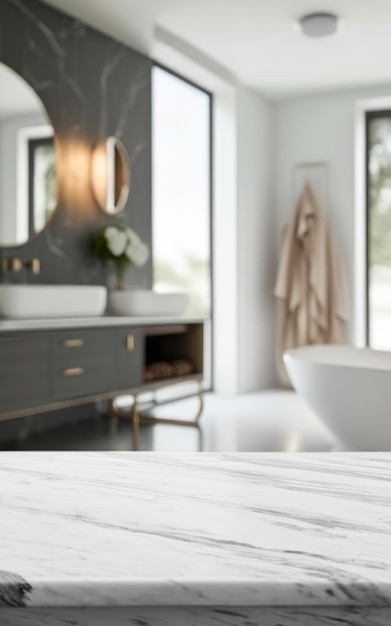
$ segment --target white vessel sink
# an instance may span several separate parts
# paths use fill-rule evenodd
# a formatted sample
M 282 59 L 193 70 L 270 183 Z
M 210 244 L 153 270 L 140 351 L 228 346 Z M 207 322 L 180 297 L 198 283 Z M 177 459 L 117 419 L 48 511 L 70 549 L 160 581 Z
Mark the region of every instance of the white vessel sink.
M 0 285 L 0 317 L 7 319 L 27 319 L 60 318 L 94 317 L 103 315 L 106 307 L 107 291 L 105 287 L 98 286 L 70 285 Z
M 119 290 L 109 291 L 108 298 L 108 313 L 112 315 L 127 316 L 164 317 L 168 316 L 173 317 L 183 315 L 189 303 L 189 297 L 183 293 L 160 294 L 150 290 L 131 289 L 127 290 Z

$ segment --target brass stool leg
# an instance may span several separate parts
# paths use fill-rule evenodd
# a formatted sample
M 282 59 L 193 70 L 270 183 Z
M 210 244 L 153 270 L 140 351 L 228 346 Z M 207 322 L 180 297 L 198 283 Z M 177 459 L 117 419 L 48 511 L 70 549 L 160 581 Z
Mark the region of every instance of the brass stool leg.
M 134 402 L 132 411 L 133 433 L 133 451 L 139 451 L 140 441 L 140 417 L 138 407 L 138 396 L 134 396 Z
M 198 387 L 199 409 L 194 419 L 194 420 L 198 425 L 198 423 L 202 416 L 204 411 L 204 394 L 203 383 L 201 380 L 198 385 Z
M 133 451 L 139 451 L 140 447 L 140 423 L 152 425 L 157 424 L 165 424 L 179 426 L 195 427 L 198 429 L 200 442 L 199 446 L 202 451 L 202 431 L 199 423 L 204 411 L 204 392 L 202 380 L 198 382 L 198 392 L 199 406 L 196 414 L 193 419 L 187 420 L 164 418 L 155 417 L 144 413 L 140 414 L 139 407 L 140 403 L 137 395 L 134 396 L 134 403 L 130 412 L 120 412 L 116 409 L 114 399 L 110 405 L 110 412 L 111 418 L 110 433 L 116 434 L 116 423 L 118 418 L 127 418 L 132 420 L 133 436 Z
M 196 426 L 198 432 L 199 442 L 199 452 L 202 452 L 203 450 L 203 440 L 204 440 L 202 427 L 199 425 Z
M 118 417 L 116 413 L 114 399 L 110 401 L 109 406 L 108 413 L 110 417 L 109 433 L 110 439 L 112 439 L 116 436 L 118 427 Z
M 118 429 L 118 418 L 112 415 L 111 416 L 110 420 L 109 435 L 110 439 L 114 439 L 116 437 Z
M 198 392 L 199 406 L 196 414 L 193 419 L 189 420 L 184 420 L 172 418 L 155 417 L 143 412 L 139 417 L 140 423 L 153 424 L 163 424 L 180 426 L 195 427 L 199 428 L 199 423 L 204 411 L 204 394 L 203 385 L 201 380 L 198 385 Z

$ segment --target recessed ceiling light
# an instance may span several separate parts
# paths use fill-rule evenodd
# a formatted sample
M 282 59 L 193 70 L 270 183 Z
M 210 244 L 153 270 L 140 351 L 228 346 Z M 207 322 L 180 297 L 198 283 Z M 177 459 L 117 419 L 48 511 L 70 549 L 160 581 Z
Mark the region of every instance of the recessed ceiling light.
M 317 38 L 331 36 L 337 32 L 339 24 L 339 19 L 337 15 L 329 13 L 312 13 L 314 14 L 309 14 L 301 18 L 299 22 L 302 33 L 310 37 Z

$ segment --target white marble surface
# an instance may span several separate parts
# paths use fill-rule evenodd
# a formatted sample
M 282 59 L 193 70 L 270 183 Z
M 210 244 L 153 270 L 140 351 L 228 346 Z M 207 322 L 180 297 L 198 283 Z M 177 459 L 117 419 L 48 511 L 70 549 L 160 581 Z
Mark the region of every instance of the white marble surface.
M 137 317 L 115 316 L 105 316 L 93 318 L 57 318 L 45 319 L 23 320 L 12 320 L 0 319 L 0 333 L 7 332 L 56 329 L 79 328 L 107 327 L 126 326 L 139 326 L 152 325 L 204 323 L 206 320 L 202 318 L 176 317 L 175 318 L 165 317 Z
M 114 453 L 2 453 L 0 463 L 0 603 L 31 607 L 133 607 L 137 606 L 196 607 L 296 607 L 309 616 L 314 607 L 328 607 L 330 616 L 336 607 L 362 613 L 363 607 L 391 607 L 391 454 L 217 454 L 171 455 Z

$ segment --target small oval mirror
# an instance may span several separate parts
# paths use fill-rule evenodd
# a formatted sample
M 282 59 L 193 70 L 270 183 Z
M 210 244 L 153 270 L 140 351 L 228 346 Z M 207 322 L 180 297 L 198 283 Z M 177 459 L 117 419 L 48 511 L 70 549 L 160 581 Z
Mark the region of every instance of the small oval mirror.
M 57 208 L 57 162 L 54 132 L 43 103 L 29 84 L 12 69 L 0 62 L 0 246 L 16 246 L 25 244 L 44 229 Z
M 96 145 L 92 155 L 92 174 L 91 172 L 93 194 L 98 205 L 105 213 L 112 215 L 120 213 L 125 207 L 129 194 L 131 177 L 129 159 L 125 148 L 122 142 L 117 138 L 112 136 L 102 140 Z

